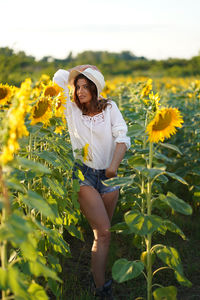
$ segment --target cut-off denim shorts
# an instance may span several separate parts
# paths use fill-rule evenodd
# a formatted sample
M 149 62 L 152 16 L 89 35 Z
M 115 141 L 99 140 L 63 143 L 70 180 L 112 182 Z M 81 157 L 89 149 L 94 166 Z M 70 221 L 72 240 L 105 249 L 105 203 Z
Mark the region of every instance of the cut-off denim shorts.
M 73 170 L 73 173 L 72 178 L 74 179 L 78 179 L 79 181 L 80 186 L 91 186 L 93 187 L 101 194 L 109 193 L 117 190 L 121 187 L 119 186 L 107 186 L 101 182 L 107 179 L 108 179 L 105 174 L 106 169 L 98 169 L 98 170 L 91 168 L 84 164 L 82 165 L 75 163 Z M 76 175 L 78 169 L 81 170 L 81 171 L 84 176 L 84 178 L 83 182 L 80 178 L 77 177 L 77 173 Z

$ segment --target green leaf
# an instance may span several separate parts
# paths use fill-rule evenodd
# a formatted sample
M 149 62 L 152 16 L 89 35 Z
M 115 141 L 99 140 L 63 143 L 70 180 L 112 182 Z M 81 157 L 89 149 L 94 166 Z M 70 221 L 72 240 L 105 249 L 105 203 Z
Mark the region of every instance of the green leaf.
M 30 239 L 26 241 L 22 243 L 21 243 L 20 247 L 23 254 L 23 258 L 24 257 L 29 260 L 35 261 L 37 259 L 38 255 L 37 248 L 37 243 L 35 246 L 33 238 L 28 238 Z
M 182 155 L 182 153 L 178 147 L 174 145 L 166 143 L 160 143 L 161 146 L 165 148 L 167 148 L 171 150 L 173 150 L 181 155 Z
M 177 291 L 176 287 L 172 286 L 168 286 L 170 287 L 164 287 L 156 289 L 153 293 L 154 300 L 177 300 Z
M 11 243 L 21 244 L 22 243 L 28 240 L 28 234 L 34 231 L 34 229 L 29 222 L 25 219 L 18 215 L 13 213 L 9 218 L 6 224 L 6 231 L 7 231 L 4 238 L 8 239 Z
M 179 198 L 171 192 L 168 192 L 166 196 L 164 194 L 160 194 L 159 196 L 160 200 L 167 204 L 169 206 L 174 210 L 185 215 L 190 215 L 192 214 L 192 210 L 191 206 L 181 199 Z
M 169 172 L 165 172 L 165 174 L 178 181 L 182 183 L 183 184 L 188 185 L 188 184 L 183 178 L 179 176 L 174 173 Z
M 48 286 L 56 297 L 56 299 L 61 299 L 62 295 L 61 297 L 61 293 L 63 293 L 63 292 L 60 285 L 54 280 L 50 278 L 48 278 Z
M 168 220 L 164 220 L 163 223 L 163 225 L 157 230 L 161 232 L 161 234 L 165 235 L 166 231 L 168 230 L 179 235 L 185 240 L 186 240 L 186 236 L 185 235 L 179 227 L 174 223 Z
M 43 287 L 36 283 L 31 283 L 31 284 L 28 289 L 28 293 L 30 294 L 31 298 L 31 300 L 48 300 L 49 298 L 46 293 Z
M 135 137 L 143 135 L 145 131 L 144 127 L 139 124 L 134 124 L 130 126 L 129 125 L 128 132 L 128 136 L 131 137 Z
M 14 267 L 9 266 L 8 271 L 8 283 L 9 287 L 14 295 L 17 296 L 21 297 L 21 299 L 24 299 L 31 300 L 31 299 L 27 292 L 27 286 L 24 284 L 23 279 L 22 273 L 20 272 L 16 266 Z
M 159 175 L 158 180 L 162 182 L 163 183 L 167 183 L 169 181 L 167 177 L 164 175 Z
M 41 128 L 43 125 L 43 123 L 38 123 L 34 125 L 26 124 L 27 128 L 30 133 L 34 135 L 39 132 Z
M 60 278 L 57 276 L 56 272 L 45 265 L 45 261 L 44 263 L 41 258 L 37 258 L 37 260 L 33 262 L 31 261 L 29 261 L 29 264 L 31 273 L 38 277 L 41 276 L 46 277 L 44 278 L 49 278 L 49 277 L 60 282 L 62 282 Z
M 132 233 L 132 232 L 128 226 L 125 222 L 122 222 L 118 223 L 111 227 L 110 230 L 112 232 L 120 233 L 124 234 L 128 234 Z
M 159 258 L 167 265 L 174 270 L 174 273 L 179 283 L 189 287 L 190 285 L 191 287 L 191 282 L 184 276 L 183 269 L 181 262 L 181 260 L 177 250 L 175 248 L 166 246 L 161 248 L 160 248 L 157 250 L 155 250 L 156 253 Z
M 51 231 L 48 238 L 53 247 L 55 251 L 63 254 L 64 255 L 70 256 L 71 255 L 70 251 L 70 247 L 69 246 L 64 240 L 57 230 L 55 229 L 53 230 L 51 230 Z
M 128 162 L 129 166 L 146 166 L 146 160 L 140 155 L 135 155 L 131 157 L 128 159 Z
M 35 162 L 26 158 L 21 157 L 17 157 L 16 160 L 17 164 L 21 167 L 26 170 L 30 170 L 38 174 L 51 174 L 51 170 L 49 169 L 45 166 L 38 162 Z
M 129 228 L 130 228 L 131 232 L 134 232 L 135 234 L 144 235 L 151 234 L 159 228 L 162 224 L 162 219 L 159 217 L 155 215 L 148 216 L 138 212 L 134 211 L 130 211 L 125 214 L 125 221 Z
M 117 177 L 105 180 L 106 181 L 102 181 L 103 183 L 104 184 L 108 186 L 122 186 L 131 185 L 134 181 L 134 179 L 135 175 L 127 177 Z
M 71 225 L 65 225 L 65 227 L 69 233 L 73 236 L 74 236 L 79 239 L 83 241 L 84 241 L 84 238 L 82 232 L 79 230 L 77 228 L 74 224 L 69 224 Z
M 55 167 L 61 166 L 62 165 L 59 159 L 59 155 L 55 152 L 43 151 L 41 153 L 37 153 L 37 157 L 38 156 L 54 166 Z
M 157 151 L 154 155 L 154 157 L 158 159 L 159 160 L 160 160 L 171 163 L 173 162 L 173 160 L 162 154 L 158 152 Z
M 53 269 L 57 272 L 60 272 L 58 273 L 62 272 L 62 268 L 59 262 L 59 257 L 55 256 L 52 255 L 48 253 L 48 261 Z
M 54 179 L 54 181 L 52 180 L 48 177 L 43 177 L 42 180 L 43 184 L 48 187 L 50 187 L 53 192 L 57 195 L 62 197 L 65 193 L 62 187 L 57 180 Z
M 6 186 L 10 189 L 24 193 L 25 191 L 26 193 L 26 190 L 23 184 L 19 183 L 21 182 L 16 179 L 16 178 L 12 177 L 14 178 L 10 178 L 6 180 Z
M 44 216 L 49 217 L 54 219 L 56 216 L 55 214 L 49 205 L 44 198 L 40 196 L 40 195 L 33 191 L 29 190 L 27 196 L 23 197 L 22 200 L 25 204 L 31 208 L 35 208 L 44 215 Z
M 191 170 L 190 169 L 189 174 L 200 176 L 200 170 L 199 169 L 195 169 L 195 168 Z
M 160 176 L 160 175 L 165 173 L 165 171 L 161 169 L 151 168 L 150 169 L 146 168 L 142 171 L 142 174 L 146 176 L 147 177 L 151 177 L 149 178 L 154 179 L 156 177 Z
M 144 268 L 144 264 L 142 262 L 138 261 L 129 261 L 126 259 L 122 259 L 124 258 L 117 260 L 114 264 L 112 268 L 112 273 L 113 279 L 120 283 L 138 277 L 142 272 Z
M 6 290 L 7 288 L 7 279 L 8 281 L 7 274 L 7 270 L 6 270 L 1 267 L 0 268 L 0 289 Z

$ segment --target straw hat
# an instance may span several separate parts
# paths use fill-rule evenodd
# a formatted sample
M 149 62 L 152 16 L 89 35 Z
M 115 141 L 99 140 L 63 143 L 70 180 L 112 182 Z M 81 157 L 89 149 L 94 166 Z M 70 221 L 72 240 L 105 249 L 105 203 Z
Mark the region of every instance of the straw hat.
M 68 81 L 70 85 L 74 85 L 74 81 L 76 77 L 80 74 L 82 74 L 92 81 L 96 86 L 97 88 L 98 94 L 97 96 L 99 97 L 101 92 L 103 89 L 105 85 L 104 77 L 100 71 L 93 69 L 89 67 L 83 71 L 73 70 L 70 72 L 69 79 Z

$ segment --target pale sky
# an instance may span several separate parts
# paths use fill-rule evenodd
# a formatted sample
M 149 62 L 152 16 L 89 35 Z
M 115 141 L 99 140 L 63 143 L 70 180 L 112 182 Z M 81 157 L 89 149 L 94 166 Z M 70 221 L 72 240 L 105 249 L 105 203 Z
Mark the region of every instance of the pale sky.
M 126 50 L 130 51 L 137 56 L 144 56 L 150 59 L 166 59 L 170 57 L 179 58 L 190 58 L 198 54 L 200 50 L 200 0 L 83 0 L 30 0 L 0 0 L 1 17 L 0 18 L 0 47 L 12 47 L 16 52 L 23 51 L 28 55 L 32 55 L 38 59 L 44 56 L 52 56 L 55 58 L 66 58 L 71 50 L 74 55 L 86 50 L 118 52 Z

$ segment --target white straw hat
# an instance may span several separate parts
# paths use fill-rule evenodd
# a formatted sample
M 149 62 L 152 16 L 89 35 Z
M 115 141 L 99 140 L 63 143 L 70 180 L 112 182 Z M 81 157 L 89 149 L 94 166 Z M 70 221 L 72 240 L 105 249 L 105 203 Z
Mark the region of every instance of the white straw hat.
M 80 74 L 82 74 L 92 81 L 96 86 L 97 88 L 98 94 L 97 96 L 99 97 L 101 92 L 103 89 L 105 85 L 104 77 L 100 71 L 93 69 L 89 67 L 83 71 L 72 70 L 70 73 L 68 82 L 69 82 L 70 85 L 74 85 L 74 81 L 76 77 Z

